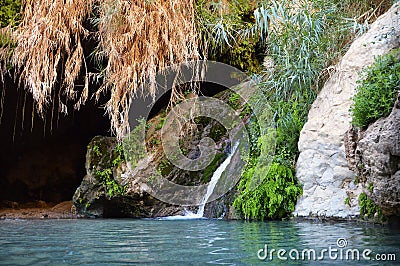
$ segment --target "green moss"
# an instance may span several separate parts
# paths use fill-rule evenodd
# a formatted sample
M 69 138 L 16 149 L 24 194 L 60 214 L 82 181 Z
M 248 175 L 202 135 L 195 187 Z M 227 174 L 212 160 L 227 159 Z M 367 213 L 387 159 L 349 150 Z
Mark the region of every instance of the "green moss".
M 400 49 L 396 49 L 383 56 L 377 57 L 373 65 L 365 69 L 361 74 L 361 78 L 358 82 L 357 92 L 353 99 L 354 103 L 350 110 L 352 114 L 352 124 L 359 127 L 364 127 L 380 118 L 388 115 L 393 107 L 396 95 L 399 93 L 400 79 Z
M 218 167 L 223 161 L 225 158 L 225 154 L 223 153 L 217 153 L 214 158 L 212 162 L 204 169 L 202 176 L 202 182 L 205 183 L 209 182 L 213 174 Z
M 94 176 L 105 189 L 108 197 L 112 197 L 124 195 L 126 187 L 119 185 L 117 181 L 114 178 L 113 173 L 113 169 L 120 166 L 125 160 L 123 148 L 121 144 L 116 144 L 114 148 L 110 150 L 110 145 L 113 145 L 109 139 L 100 137 L 95 137 L 88 146 L 89 151 L 91 154 L 91 159 L 89 167 L 94 171 Z
M 211 51 L 208 56 L 210 60 L 222 62 L 230 65 L 247 72 L 252 73 L 256 73 L 260 71 L 260 59 L 264 51 L 263 43 L 259 36 L 250 36 L 250 34 L 245 38 L 241 38 L 238 33 L 243 31 L 253 26 L 255 21 L 254 12 L 257 4 L 253 1 L 242 0 L 219 2 L 221 1 L 196 0 L 198 19 L 201 23 L 200 28 L 202 32 L 201 36 L 206 36 L 205 42 Z
M 20 11 L 21 7 L 21 1 L 19 0 L 2 0 L 2 4 L 0 6 L 0 27 L 5 27 L 8 25 L 16 25 L 20 19 L 21 17 Z
M 350 205 L 350 198 L 348 197 L 346 197 L 345 201 L 345 205 L 351 206 Z

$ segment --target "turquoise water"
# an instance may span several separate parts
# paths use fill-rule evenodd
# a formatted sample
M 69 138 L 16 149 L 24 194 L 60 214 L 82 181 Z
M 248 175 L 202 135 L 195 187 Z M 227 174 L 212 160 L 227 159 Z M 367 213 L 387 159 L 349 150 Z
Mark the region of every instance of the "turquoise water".
M 260 260 L 257 255 L 258 251 L 264 248 L 259 255 L 263 258 L 266 243 L 269 249 L 287 249 L 287 255 L 290 249 L 310 249 L 321 250 L 330 246 L 340 252 L 337 243 L 337 238 L 344 238 L 348 245 L 341 250 L 346 252 L 346 248 L 359 249 L 361 253 L 365 249 L 372 249 L 371 257 L 379 253 L 396 255 L 397 264 L 400 260 L 400 233 L 384 226 L 355 223 L 340 223 L 282 222 L 252 222 L 213 220 L 182 220 L 178 221 L 115 219 L 108 220 L 0 220 L 0 265 L 125 265 L 129 264 L 158 265 L 204 265 L 208 264 L 227 265 L 273 265 L 302 264 L 311 263 L 316 265 L 323 264 L 329 265 L 337 263 L 375 265 L 394 265 L 394 261 L 384 263 L 376 261 L 350 261 L 330 259 L 327 254 L 323 260 L 279 260 L 275 252 L 272 259 Z

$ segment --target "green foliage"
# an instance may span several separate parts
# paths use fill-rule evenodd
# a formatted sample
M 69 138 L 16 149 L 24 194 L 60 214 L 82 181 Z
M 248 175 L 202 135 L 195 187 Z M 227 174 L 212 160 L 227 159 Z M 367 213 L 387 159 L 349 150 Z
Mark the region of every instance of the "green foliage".
M 263 219 L 268 218 L 275 219 L 285 217 L 294 211 L 295 205 L 298 197 L 301 193 L 302 189 L 296 183 L 293 170 L 287 166 L 277 163 L 273 163 L 270 167 L 269 171 L 264 173 L 266 176 L 262 184 L 253 190 L 249 189 L 255 168 L 250 168 L 245 172 L 241 179 L 238 187 L 241 192 L 234 202 L 234 207 L 242 213 L 246 219 Z
M 287 102 L 283 101 L 279 101 L 274 104 L 275 111 L 276 131 L 276 156 L 275 160 L 282 163 L 290 165 L 294 165 L 298 154 L 298 149 L 297 144 L 300 132 L 306 120 L 308 108 L 298 102 L 299 101 L 292 100 Z
M 105 187 L 107 195 L 111 198 L 113 197 L 120 196 L 124 195 L 125 191 L 125 187 L 122 186 L 117 183 L 113 177 L 113 173 L 112 168 L 108 168 L 100 170 L 99 170 L 95 172 L 95 176 L 98 181 L 99 181 L 101 185 Z
M 360 214 L 365 216 L 368 218 L 373 218 L 376 213 L 377 213 L 379 219 L 382 219 L 382 212 L 381 208 L 374 204 L 372 200 L 368 198 L 366 194 L 365 193 L 361 193 L 359 196 L 359 200 L 358 198 L 360 209 Z
M 166 176 L 173 170 L 174 166 L 169 160 L 165 159 L 162 159 L 158 165 L 158 171 L 159 171 L 161 175 Z
M 353 99 L 354 103 L 351 109 L 353 126 L 364 127 L 380 118 L 388 115 L 392 109 L 397 93 L 399 93 L 400 83 L 400 49 L 395 49 L 386 55 L 376 58 L 376 60 L 372 66 L 366 68 L 361 74 L 361 78 L 358 82 L 357 92 Z
M 372 182 L 371 181 L 368 185 L 367 189 L 371 192 L 373 192 L 374 186 Z
M 245 71 L 252 73 L 256 73 L 260 71 L 260 58 L 263 52 L 262 41 L 259 36 L 247 34 L 245 38 L 242 38 L 243 33 L 249 28 L 253 27 L 255 23 L 254 10 L 257 6 L 257 1 L 240 0 L 230 1 L 220 1 L 198 0 L 196 2 L 199 25 L 199 29 L 203 37 L 203 42 L 206 43 L 209 50 L 208 59 L 219 61 L 233 66 Z
M 252 40 L 248 41 L 244 40 L 237 41 L 232 47 L 225 47 L 220 51 L 218 53 L 214 53 L 210 58 L 211 59 L 217 60 L 235 67 L 241 70 L 246 71 L 250 73 L 257 73 L 261 71 L 260 60 L 256 54 L 257 50 L 257 44 L 256 40 Z
M 240 95 L 236 93 L 232 93 L 229 97 L 229 100 L 228 101 L 231 107 L 236 110 L 241 106 L 241 100 Z
M 113 151 L 113 156 L 112 165 L 113 167 L 117 167 L 125 160 L 124 156 L 124 152 L 123 147 L 121 144 L 117 144 Z
M 105 189 L 108 197 L 112 197 L 124 195 L 125 191 L 125 187 L 118 184 L 118 182 L 114 178 L 113 169 L 120 166 L 125 160 L 125 155 L 122 144 L 117 144 L 111 152 L 109 150 L 109 145 L 104 142 L 108 140 L 102 140 L 95 137 L 88 146 L 89 151 L 90 149 L 91 155 L 90 167 L 94 172 L 94 176 Z
M 166 120 L 166 116 L 162 117 L 161 116 L 159 123 L 157 124 L 155 129 L 158 130 L 160 130 L 164 125 Z
M 19 0 L 2 0 L 2 4 L 0 6 L 0 29 L 1 27 L 5 27 L 8 25 L 16 25 L 20 18 L 21 1 Z
M 280 218 L 290 213 L 301 191 L 295 180 L 290 181 L 288 169 L 294 168 L 298 153 L 297 145 L 301 129 L 306 121 L 308 111 L 318 92 L 329 75 L 327 68 L 347 49 L 348 45 L 355 36 L 365 31 L 370 20 L 374 15 L 369 12 L 382 12 L 391 5 L 384 1 L 352 1 L 348 0 L 340 1 L 323 1 L 315 0 L 300 3 L 289 0 L 279 1 L 257 1 L 251 20 L 236 27 L 232 26 L 234 20 L 219 21 L 219 31 L 214 32 L 216 43 L 221 42 L 228 46 L 233 40 L 240 39 L 257 40 L 263 44 L 266 52 L 263 64 L 264 70 L 256 79 L 263 80 L 260 85 L 274 113 L 274 118 L 273 122 L 276 128 L 276 152 L 270 172 L 266 169 L 255 169 L 260 146 L 255 142 L 264 141 L 260 135 L 250 136 L 251 144 L 251 155 L 247 160 L 250 166 L 245 169 L 239 185 L 240 195 L 235 201 L 235 207 L 248 219 Z M 260 186 L 249 189 L 250 178 L 262 179 L 262 174 L 253 175 L 258 171 L 263 173 L 265 177 Z M 246 128 L 251 128 L 251 122 Z M 231 101 L 235 103 L 234 97 Z M 282 207 L 278 208 L 279 203 Z
M 345 205 L 351 206 L 350 205 L 350 198 L 348 197 L 346 197 L 345 201 Z
M 147 153 L 144 144 L 144 140 L 142 136 L 145 134 L 146 128 L 146 119 L 138 119 L 138 125 L 134 128 L 129 136 L 123 139 L 121 144 L 122 146 L 122 150 L 125 151 L 124 155 L 128 158 L 124 158 L 131 163 L 131 167 L 134 169 L 139 161 L 147 156 Z
M 99 146 L 95 145 L 92 147 L 92 151 L 95 156 L 100 156 L 101 154 Z
M 209 137 L 210 137 L 215 140 L 213 141 L 219 141 L 225 134 L 226 136 L 227 130 L 219 123 L 215 125 L 211 128 L 211 129 Z

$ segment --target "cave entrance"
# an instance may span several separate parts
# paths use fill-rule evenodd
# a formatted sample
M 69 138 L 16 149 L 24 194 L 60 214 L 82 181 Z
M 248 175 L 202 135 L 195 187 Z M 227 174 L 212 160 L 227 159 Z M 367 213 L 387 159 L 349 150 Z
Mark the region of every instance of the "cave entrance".
M 12 78 L 6 76 L 4 83 L 0 83 L 0 96 L 3 101 L 0 107 L 0 138 L 2 143 L 0 153 L 0 202 L 15 202 L 22 203 L 38 201 L 44 201 L 50 203 L 56 203 L 71 200 L 74 193 L 86 173 L 85 164 L 86 147 L 92 138 L 97 135 L 110 136 L 110 123 L 108 117 L 104 115 L 104 109 L 100 108 L 102 99 L 97 104 L 91 99 L 78 111 L 74 111 L 70 102 L 66 104 L 70 106 L 68 115 L 58 114 L 56 105 L 49 104 L 44 118 L 39 117 L 33 110 L 33 102 L 32 95 L 19 88 Z

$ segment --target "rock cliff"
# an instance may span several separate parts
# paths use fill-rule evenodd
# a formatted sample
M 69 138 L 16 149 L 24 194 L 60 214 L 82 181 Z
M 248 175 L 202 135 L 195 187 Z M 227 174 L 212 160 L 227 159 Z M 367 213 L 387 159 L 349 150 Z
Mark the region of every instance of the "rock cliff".
M 308 116 L 308 120 L 301 132 L 298 146 L 300 153 L 297 164 L 297 176 L 304 189 L 303 195 L 297 204 L 294 215 L 303 217 L 314 216 L 321 217 L 344 218 L 355 217 L 359 215 L 358 196 L 363 190 L 362 185 L 354 182 L 357 175 L 355 171 L 350 169 L 346 156 L 345 141 L 349 141 L 347 132 L 350 127 L 351 118 L 349 112 L 360 71 L 365 67 L 373 63 L 376 56 L 385 54 L 392 49 L 400 46 L 400 23 L 399 4 L 394 4 L 391 9 L 371 25 L 370 29 L 353 43 L 336 68 L 335 72 L 326 83 L 313 104 Z M 397 160 L 392 158 L 398 153 L 390 151 L 398 141 L 398 131 L 390 131 L 385 139 L 395 141 L 384 145 L 380 143 L 375 145 L 372 138 L 378 134 L 383 134 L 376 128 L 381 126 L 385 128 L 396 127 L 391 117 L 387 120 L 378 122 L 379 126 L 374 124 L 367 132 L 359 147 L 364 154 L 370 154 L 368 162 L 370 169 L 376 169 L 376 164 L 380 163 L 377 156 L 369 153 L 381 153 L 382 162 L 396 164 Z M 398 195 L 397 190 L 393 190 L 398 184 L 398 172 L 393 172 L 396 167 L 388 166 L 386 173 L 390 173 L 391 179 L 382 181 L 382 174 L 377 170 L 371 170 L 375 175 L 374 199 L 376 203 L 384 201 L 391 206 L 398 204 L 394 198 L 387 195 Z M 389 182 L 390 184 L 385 186 L 385 182 Z M 391 116 L 397 116 L 393 112 Z

